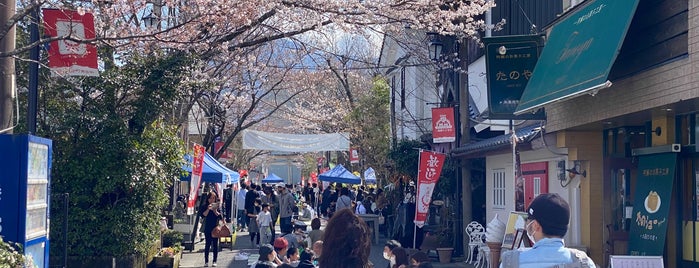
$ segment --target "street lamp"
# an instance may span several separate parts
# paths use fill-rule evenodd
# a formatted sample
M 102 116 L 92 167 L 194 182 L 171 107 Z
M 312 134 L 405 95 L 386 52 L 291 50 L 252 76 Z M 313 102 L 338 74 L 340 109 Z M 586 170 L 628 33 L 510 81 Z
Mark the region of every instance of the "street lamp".
M 455 146 L 457 148 L 461 146 L 462 132 L 460 109 L 461 105 L 461 90 L 460 75 L 457 69 L 459 61 L 459 49 L 458 40 L 454 40 L 453 51 L 453 55 L 448 57 L 451 64 L 450 68 L 452 76 L 451 79 L 453 94 L 453 101 L 455 109 L 454 122 L 456 131 Z M 430 38 L 428 50 L 430 59 L 435 62 L 439 63 L 442 58 L 443 45 L 439 38 L 438 34 L 434 33 L 426 33 Z M 463 167 L 458 167 L 456 174 L 456 214 L 463 217 L 463 195 L 462 191 L 463 187 L 462 175 Z M 463 231 L 463 218 L 457 220 L 454 227 L 455 235 L 455 249 L 457 253 L 462 251 Z M 442 80 L 445 84 L 444 89 L 450 88 L 446 86 L 447 80 Z
M 428 49 L 429 51 L 429 56 L 431 60 L 436 62 L 437 61 L 441 58 L 441 55 L 443 47 L 443 43 L 438 39 L 438 35 L 435 33 L 428 33 L 428 36 L 431 36 Z

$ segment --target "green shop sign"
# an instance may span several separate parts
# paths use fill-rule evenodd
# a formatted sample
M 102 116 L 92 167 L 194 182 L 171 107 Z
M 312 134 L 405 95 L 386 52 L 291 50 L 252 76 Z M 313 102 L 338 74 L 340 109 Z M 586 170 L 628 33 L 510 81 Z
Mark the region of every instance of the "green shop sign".
M 629 254 L 643 256 L 662 256 L 665 244 L 666 233 L 668 226 L 668 216 L 670 209 L 670 203 L 675 173 L 676 159 L 677 153 L 664 153 L 662 154 L 645 155 L 639 157 L 638 176 L 634 197 L 634 203 L 629 236 Z
M 528 83 L 531 78 L 540 53 L 543 41 L 543 36 L 539 35 L 529 35 L 525 36 L 511 36 L 491 37 L 482 39 L 485 44 L 486 63 L 488 90 L 489 119 L 546 119 L 543 111 L 516 116 L 513 114 Z

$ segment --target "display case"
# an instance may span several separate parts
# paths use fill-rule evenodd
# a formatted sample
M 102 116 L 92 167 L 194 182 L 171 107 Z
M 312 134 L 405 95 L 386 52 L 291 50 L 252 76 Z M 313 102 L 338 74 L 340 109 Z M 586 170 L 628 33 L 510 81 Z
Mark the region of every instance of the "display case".
M 49 219 L 50 197 L 50 175 L 52 148 L 52 140 L 29 135 L 0 135 L 0 170 L 4 170 L 0 175 L 0 234 L 6 240 L 20 244 L 24 253 L 33 263 L 37 267 L 47 268 L 49 264 Z

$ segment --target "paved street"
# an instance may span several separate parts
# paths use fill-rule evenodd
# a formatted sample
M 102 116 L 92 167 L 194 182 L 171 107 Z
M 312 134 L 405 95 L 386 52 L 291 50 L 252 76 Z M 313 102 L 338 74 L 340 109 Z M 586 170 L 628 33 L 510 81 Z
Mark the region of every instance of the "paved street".
M 222 249 L 218 256 L 217 267 L 238 268 L 247 268 L 258 259 L 258 250 L 254 248 L 250 242 L 248 232 L 239 232 L 234 235 L 234 244 L 232 248 L 228 247 Z M 183 253 L 180 265 L 181 268 L 203 267 L 204 263 L 203 251 L 204 249 L 204 241 L 195 244 L 195 247 L 193 252 L 186 251 Z M 380 244 L 372 244 L 370 259 L 376 268 L 383 268 L 388 266 L 388 261 L 382 258 L 383 244 L 387 239 L 381 235 Z M 467 264 L 462 261 L 458 262 L 453 262 L 449 264 L 440 264 L 434 255 L 433 262 L 433 267 L 438 268 L 465 267 L 475 267 Z M 235 260 L 235 257 L 242 253 L 246 253 L 250 255 L 248 260 Z M 210 253 L 209 258 L 212 259 L 212 254 Z M 323 220 L 323 225 L 326 223 Z M 277 234 L 279 232 L 277 227 Z

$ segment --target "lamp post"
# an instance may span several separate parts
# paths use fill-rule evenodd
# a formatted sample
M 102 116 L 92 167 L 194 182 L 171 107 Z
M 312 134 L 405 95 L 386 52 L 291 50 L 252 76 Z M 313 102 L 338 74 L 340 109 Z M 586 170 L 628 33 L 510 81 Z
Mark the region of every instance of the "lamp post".
M 460 47 L 457 40 L 454 40 L 452 55 L 445 59 L 442 58 L 443 44 L 436 33 L 427 33 L 431 37 L 428 48 L 430 59 L 435 62 L 439 62 L 442 60 L 449 60 L 451 65 L 449 68 L 451 72 L 451 80 L 454 100 L 451 102 L 455 108 L 454 120 L 456 132 L 455 139 L 455 148 L 461 147 L 462 132 L 461 109 L 464 105 L 461 104 L 461 97 L 460 74 L 458 69 L 460 51 Z M 454 226 L 455 241 L 455 251 L 457 254 L 463 252 L 463 221 L 463 217 L 470 217 L 470 213 L 464 215 L 463 211 L 464 197 L 463 193 L 464 189 L 462 172 L 468 172 L 467 168 L 462 165 L 458 165 L 456 176 L 456 215 L 462 218 L 456 219 Z M 443 79 L 444 88 L 447 89 L 447 80 Z M 466 61 L 466 66 L 469 64 Z M 470 202 L 465 203 L 470 204 Z

